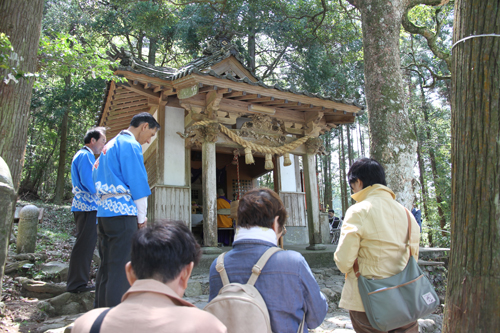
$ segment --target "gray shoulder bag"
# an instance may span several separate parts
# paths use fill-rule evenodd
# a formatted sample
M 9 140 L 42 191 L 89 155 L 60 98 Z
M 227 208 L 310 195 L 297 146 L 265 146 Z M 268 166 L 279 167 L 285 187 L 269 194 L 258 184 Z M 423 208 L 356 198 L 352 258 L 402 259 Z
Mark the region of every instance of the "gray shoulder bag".
M 410 256 L 407 264 L 403 271 L 391 277 L 377 280 L 373 279 L 368 279 L 360 275 L 358 261 L 356 258 L 353 268 L 357 278 L 359 290 L 365 310 L 367 316 L 372 327 L 381 331 L 389 331 L 413 322 L 422 317 L 431 314 L 439 304 L 439 299 L 431 283 L 422 271 L 413 257 L 411 251 L 410 243 L 411 231 L 411 221 L 408 210 L 405 208 L 408 221 L 408 241 L 407 245 L 410 250 Z

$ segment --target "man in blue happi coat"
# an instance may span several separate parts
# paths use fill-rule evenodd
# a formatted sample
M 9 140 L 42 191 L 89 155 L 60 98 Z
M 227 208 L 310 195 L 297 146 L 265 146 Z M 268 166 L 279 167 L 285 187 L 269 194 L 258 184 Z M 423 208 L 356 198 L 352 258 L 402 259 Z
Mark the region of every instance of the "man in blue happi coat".
M 150 143 L 152 138 L 161 127 L 151 114 L 144 112 L 134 116 L 128 129 L 122 131 L 105 145 L 93 168 L 93 177 L 100 202 L 97 214 L 98 223 L 99 250 L 101 257 L 101 262 L 96 281 L 96 290 L 95 307 L 112 307 L 119 304 L 123 295 L 130 286 L 125 274 L 125 265 L 130 259 L 132 234 L 139 228 L 146 226 L 147 198 L 151 193 L 148 183 L 148 179 L 144 163 L 141 144 Z
M 95 155 L 100 154 L 106 142 L 105 130 L 102 126 L 88 130 L 84 137 L 84 145 L 75 155 L 72 161 L 71 170 L 71 174 L 74 196 L 71 211 L 73 212 L 76 225 L 76 241 L 71 253 L 67 282 L 67 291 L 75 293 L 83 292 L 93 290 L 94 286 L 88 285 L 90 274 L 90 267 L 96 243 L 97 237 L 96 217 L 98 204 L 98 200 L 92 176 L 92 167 L 95 161 Z

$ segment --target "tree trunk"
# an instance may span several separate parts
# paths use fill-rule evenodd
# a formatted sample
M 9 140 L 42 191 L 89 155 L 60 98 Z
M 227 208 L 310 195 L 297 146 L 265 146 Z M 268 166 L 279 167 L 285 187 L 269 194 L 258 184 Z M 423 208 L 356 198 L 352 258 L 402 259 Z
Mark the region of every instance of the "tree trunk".
M 365 148 L 364 137 L 363 132 L 361 127 L 361 123 L 358 122 L 359 135 L 360 145 L 360 156 L 364 157 L 366 156 L 365 152 Z
M 255 43 L 255 35 L 249 35 L 248 38 L 248 47 L 250 61 L 249 66 L 253 73 L 255 70 Z
M 155 64 L 156 53 L 158 46 L 158 42 L 157 38 L 153 38 L 153 37 L 149 39 L 149 48 L 148 59 L 148 63 L 154 66 Z
M 443 211 L 442 206 L 443 202 L 441 192 L 442 194 L 436 162 L 435 153 L 433 147 L 431 129 L 431 124 L 429 120 L 429 114 L 426 101 L 425 94 L 422 83 L 422 78 L 419 78 L 419 82 L 421 94 L 422 99 L 421 104 L 422 113 L 424 117 L 427 141 L 429 145 L 429 156 L 430 160 L 433 179 L 435 188 L 438 213 L 440 220 L 440 229 L 444 230 L 446 225 L 446 218 Z M 446 237 L 447 235 L 443 230 L 442 232 L 442 236 Z
M 500 189 L 500 61 L 500 37 L 476 37 L 485 34 L 500 34 L 500 3 L 496 0 L 456 0 L 455 5 L 454 34 L 453 39 L 455 43 L 469 36 L 477 36 L 458 43 L 453 49 L 452 106 L 452 186 L 451 247 L 443 332 L 496 332 L 500 326 L 500 207 L 499 203 Z
M 339 140 L 340 146 L 339 159 L 340 159 L 339 163 L 340 169 L 340 175 L 341 179 L 340 179 L 342 198 L 342 207 L 343 213 L 345 216 L 345 213 L 349 206 L 348 202 L 349 192 L 348 194 L 345 166 L 345 156 L 344 139 L 343 128 L 344 127 L 340 126 L 340 136 Z
M 10 169 L 14 186 L 17 191 L 21 175 L 27 138 L 28 123 L 30 104 L 34 79 L 20 79 L 17 84 L 12 81 L 8 84 L 0 79 L 0 138 L 0 155 L 5 161 Z M 40 34 L 43 5 L 43 0 L 24 1 L 4 0 L 0 2 L 0 31 L 8 35 L 14 50 L 20 60 L 17 69 L 27 73 L 35 73 L 37 66 L 37 53 Z M 0 68 L 0 77 L 5 76 L 9 72 Z
M 248 51 L 250 60 L 249 64 L 249 68 L 250 68 L 252 72 L 254 72 L 256 67 L 255 58 L 256 45 L 255 38 L 255 29 L 251 28 L 249 32 L 248 39 Z
M 365 91 L 369 117 L 370 145 L 370 155 L 381 163 L 385 168 L 387 184 L 396 194 L 396 200 L 410 209 L 414 198 L 412 183 L 416 145 L 415 140 L 409 119 L 404 96 L 399 47 L 400 29 L 406 1 L 402 0 L 385 1 L 379 0 L 368 0 L 364 1 L 348 0 L 360 10 L 362 22 L 365 72 Z
M 20 185 L 19 190 L 19 194 L 22 194 L 28 192 L 33 194 L 38 195 L 39 186 L 40 186 L 43 176 L 47 170 L 50 161 L 55 151 L 58 144 L 57 138 L 54 142 L 53 147 L 49 154 L 47 154 L 44 160 L 37 165 L 33 176 L 28 177 L 23 179 Z
M 327 154 L 322 156 L 323 162 L 323 170 L 325 191 L 324 196 L 324 207 L 328 209 L 333 209 L 332 185 L 331 164 L 331 132 L 327 132 L 324 137 L 325 147 Z
M 351 135 L 350 126 L 348 125 L 346 125 L 347 139 L 348 149 L 348 153 L 349 167 L 351 167 L 353 163 L 353 151 L 351 139 Z
M 9 71 L 0 68 L 0 155 L 5 161 L 10 171 L 14 193 L 17 193 L 24 161 L 24 154 L 27 138 L 28 122 L 33 83 L 33 79 L 20 79 L 17 84 L 12 81 L 8 84 L 2 79 Z M 40 0 L 25 1 L 4 0 L 0 2 L 0 31 L 9 36 L 10 41 L 19 60 L 19 64 L 15 66 L 23 72 L 34 73 L 37 67 L 37 55 L 44 1 Z M 13 210 L 7 207 L 13 207 L 15 202 L 15 196 L 12 196 L 10 206 L 7 199 L 1 203 L 7 208 L 0 211 L 0 228 L 5 237 L 0 237 L 0 249 L 6 249 L 8 245 L 10 231 L 12 223 Z M 0 282 L 3 278 L 3 265 L 6 259 L 7 251 L 0 250 Z
M 53 202 L 57 204 L 61 203 L 64 196 L 65 178 L 67 147 L 67 135 L 68 129 L 69 115 L 71 104 L 69 96 L 69 91 L 71 87 L 71 75 L 65 76 L 65 86 L 68 98 L 66 109 L 63 116 L 60 131 L 60 137 L 61 139 L 58 166 L 55 194 Z
M 422 195 L 422 201 L 424 212 L 424 216 L 427 218 L 429 215 L 428 211 L 427 198 L 428 198 L 427 189 L 424 177 L 425 172 L 424 167 L 424 162 L 422 156 L 420 140 L 418 138 L 418 133 L 417 129 L 416 122 L 413 122 L 413 126 L 416 138 L 417 138 L 417 156 L 419 168 L 419 179 L 421 187 Z M 428 234 L 428 240 L 430 247 L 434 246 L 433 242 L 432 233 L 431 229 Z

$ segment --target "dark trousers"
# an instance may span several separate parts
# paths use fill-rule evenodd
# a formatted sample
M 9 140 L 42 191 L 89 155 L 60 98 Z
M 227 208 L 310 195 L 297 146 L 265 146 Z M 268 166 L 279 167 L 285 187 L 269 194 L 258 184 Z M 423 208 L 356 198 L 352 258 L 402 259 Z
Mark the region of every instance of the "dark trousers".
M 349 312 L 353 327 L 356 333 L 387 333 L 383 331 L 378 330 L 372 327 L 365 312 L 352 311 L 350 310 Z M 418 322 L 416 321 L 401 327 L 388 331 L 388 333 L 414 333 L 418 333 Z
M 130 261 L 131 253 L 131 239 L 133 234 L 137 229 L 137 216 L 118 216 L 114 217 L 98 217 L 99 252 L 101 259 L 101 264 L 97 275 L 96 284 L 96 290 L 95 307 L 112 307 L 119 304 L 123 295 L 130 287 L 125 272 L 125 264 Z
M 76 225 L 76 241 L 71 253 L 70 260 L 67 283 L 67 291 L 73 291 L 80 287 L 87 285 L 90 275 L 90 269 L 97 238 L 96 211 L 89 211 L 87 212 L 73 212 Z

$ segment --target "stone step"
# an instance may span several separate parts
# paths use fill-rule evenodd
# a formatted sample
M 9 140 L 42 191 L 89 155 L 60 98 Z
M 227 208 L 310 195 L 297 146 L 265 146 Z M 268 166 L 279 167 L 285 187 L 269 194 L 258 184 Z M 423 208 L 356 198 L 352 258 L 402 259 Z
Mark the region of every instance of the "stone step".
M 284 250 L 293 250 L 302 254 L 311 268 L 336 268 L 333 256 L 337 246 L 332 244 L 323 244 L 326 248 L 323 250 L 317 250 L 315 251 L 306 249 L 310 244 L 304 244 L 302 245 L 285 245 Z M 427 261 L 431 260 L 436 261 L 436 259 L 447 258 L 449 253 L 450 248 L 427 248 L 421 247 L 419 250 L 419 258 L 422 260 Z M 208 274 L 209 272 L 210 266 L 214 260 L 218 257 L 218 254 L 203 254 L 199 264 L 193 271 L 193 275 Z M 227 247 L 222 247 L 219 249 L 223 252 L 229 251 L 233 248 L 229 246 Z

